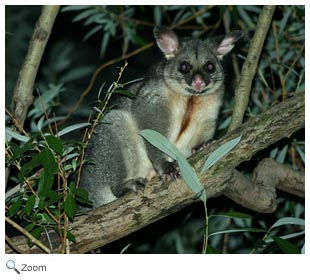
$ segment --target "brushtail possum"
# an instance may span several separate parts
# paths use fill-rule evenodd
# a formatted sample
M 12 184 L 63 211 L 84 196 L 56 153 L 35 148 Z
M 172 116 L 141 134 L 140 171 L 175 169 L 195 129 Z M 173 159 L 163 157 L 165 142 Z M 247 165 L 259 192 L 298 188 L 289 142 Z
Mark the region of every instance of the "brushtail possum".
M 226 35 L 207 39 L 180 39 L 175 32 L 165 27 L 154 27 L 154 35 L 158 46 L 164 55 L 163 59 L 151 69 L 146 78 L 132 86 L 130 90 L 136 97 L 132 99 L 127 98 L 119 102 L 117 108 L 112 110 L 104 116 L 103 123 L 98 126 L 86 152 L 86 159 L 91 159 L 95 164 L 84 166 L 81 179 L 81 186 L 89 191 L 89 197 L 93 202 L 94 208 L 112 201 L 123 195 L 130 190 L 136 190 L 157 174 L 164 175 L 171 160 L 164 154 L 148 143 L 139 135 L 139 131 L 146 129 L 153 129 L 166 136 L 186 157 L 190 156 L 193 149 L 212 138 L 214 134 L 219 111 L 221 106 L 224 92 L 224 72 L 220 62 L 224 56 L 232 50 L 234 43 L 242 37 L 243 33 L 239 31 L 234 31 Z

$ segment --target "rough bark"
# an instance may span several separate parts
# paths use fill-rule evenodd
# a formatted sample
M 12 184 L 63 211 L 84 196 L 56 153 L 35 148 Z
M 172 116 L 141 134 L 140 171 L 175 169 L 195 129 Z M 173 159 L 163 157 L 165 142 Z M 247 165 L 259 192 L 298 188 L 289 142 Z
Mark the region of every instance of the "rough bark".
M 271 180 L 267 179 L 275 175 L 264 168 L 258 166 L 254 173 L 252 181 L 246 178 L 235 169 L 239 164 L 250 159 L 255 154 L 283 138 L 288 137 L 298 130 L 304 128 L 305 112 L 305 99 L 303 92 L 283 103 L 277 105 L 249 121 L 219 140 L 212 143 L 206 148 L 194 155 L 190 160 L 191 164 L 199 171 L 202 167 L 208 154 L 224 143 L 241 135 L 242 139 L 234 149 L 204 174 L 197 173 L 206 190 L 208 198 L 222 195 L 226 195 L 242 206 L 246 207 L 259 212 L 273 212 L 276 207 L 276 187 L 283 189 L 283 185 L 290 185 L 290 192 L 302 195 L 302 187 L 304 180 L 304 175 L 284 168 Z M 92 249 L 100 247 L 129 234 L 149 224 L 167 216 L 194 202 L 194 194 L 185 184 L 182 179 L 162 183 L 161 178 L 155 178 L 142 193 L 137 194 L 131 193 L 109 204 L 94 210 L 85 215 L 77 217 L 71 225 L 71 231 L 75 236 L 77 242 L 71 245 L 71 253 L 85 253 Z M 11 240 L 16 248 L 26 253 L 43 253 L 37 247 L 28 248 L 24 237 L 18 237 Z M 58 253 L 57 237 L 50 236 L 55 243 L 53 251 Z M 289 184 L 290 180 L 294 180 L 299 183 L 297 187 Z M 9 253 L 13 250 L 6 244 L 6 252 Z M 260 174 L 259 170 L 266 170 Z

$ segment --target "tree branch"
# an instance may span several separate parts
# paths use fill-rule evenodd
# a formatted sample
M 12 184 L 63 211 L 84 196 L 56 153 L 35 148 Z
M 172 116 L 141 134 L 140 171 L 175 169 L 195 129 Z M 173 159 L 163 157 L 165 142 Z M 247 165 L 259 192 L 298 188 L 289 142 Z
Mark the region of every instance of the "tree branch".
M 21 126 L 23 126 L 28 110 L 30 106 L 33 102 L 33 89 L 35 80 L 37 73 L 44 51 L 45 47 L 50 35 L 52 27 L 54 22 L 60 6 L 43 6 L 41 14 L 36 24 L 29 46 L 28 52 L 16 83 L 13 94 L 13 113 L 16 120 Z
M 270 26 L 274 11 L 276 6 L 270 6 L 266 5 L 268 6 L 264 6 L 259 16 L 255 33 L 251 41 L 247 57 L 243 65 L 241 72 L 241 77 L 240 82 L 235 92 L 235 103 L 231 122 L 229 128 L 229 132 L 241 125 L 247 108 L 252 85 L 253 79 L 256 73 L 259 60 L 266 36 Z
M 220 139 L 211 143 L 208 147 L 194 155 L 190 160 L 191 164 L 199 171 L 202 167 L 208 155 L 222 144 L 242 134 L 241 142 L 228 154 L 204 174 L 197 172 L 202 183 L 205 186 L 208 198 L 222 195 L 226 195 L 241 205 L 260 212 L 270 212 L 275 210 L 275 192 L 274 187 L 278 187 L 284 176 L 278 176 L 278 180 L 274 181 L 276 186 L 266 187 L 258 180 L 263 176 L 254 175 L 252 185 L 239 173 L 235 169 L 240 163 L 249 160 L 253 155 L 285 137 L 289 137 L 294 132 L 304 127 L 305 105 L 304 93 L 300 93 L 287 101 L 271 108 Z M 78 242 L 71 245 L 71 253 L 84 253 L 107 244 L 169 215 L 194 202 L 194 194 L 185 184 L 182 179 L 162 183 L 161 178 L 155 178 L 146 187 L 143 193 L 130 193 L 111 203 L 76 218 L 70 229 Z M 43 253 L 36 247 L 28 248 L 25 237 L 16 237 L 11 239 L 19 250 L 31 253 Z M 9 253 L 13 250 L 6 244 L 6 252 Z M 296 176 L 302 185 L 302 175 Z M 58 253 L 57 245 L 53 251 Z M 54 240 L 57 244 L 57 238 L 49 237 Z

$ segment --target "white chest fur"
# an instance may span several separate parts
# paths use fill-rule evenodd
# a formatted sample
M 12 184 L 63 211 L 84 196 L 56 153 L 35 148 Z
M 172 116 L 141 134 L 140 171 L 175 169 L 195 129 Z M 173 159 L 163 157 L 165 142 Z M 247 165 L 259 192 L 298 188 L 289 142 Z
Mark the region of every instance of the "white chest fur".
M 170 129 L 170 134 L 169 138 L 171 142 L 175 144 L 178 148 L 186 157 L 190 156 L 192 149 L 212 138 L 214 133 L 219 110 L 221 105 L 222 95 L 221 93 L 214 93 L 210 95 L 185 97 L 187 96 L 179 96 L 175 98 L 171 108 L 173 117 Z

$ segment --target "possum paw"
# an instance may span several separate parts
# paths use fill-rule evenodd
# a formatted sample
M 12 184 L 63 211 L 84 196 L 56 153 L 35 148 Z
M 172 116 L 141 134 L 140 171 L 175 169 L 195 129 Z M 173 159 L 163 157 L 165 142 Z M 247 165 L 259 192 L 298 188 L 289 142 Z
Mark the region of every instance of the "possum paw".
M 181 176 L 180 172 L 176 167 L 176 162 L 166 162 L 165 165 L 163 177 L 164 180 L 166 181 L 170 179 L 175 180 L 181 178 Z

